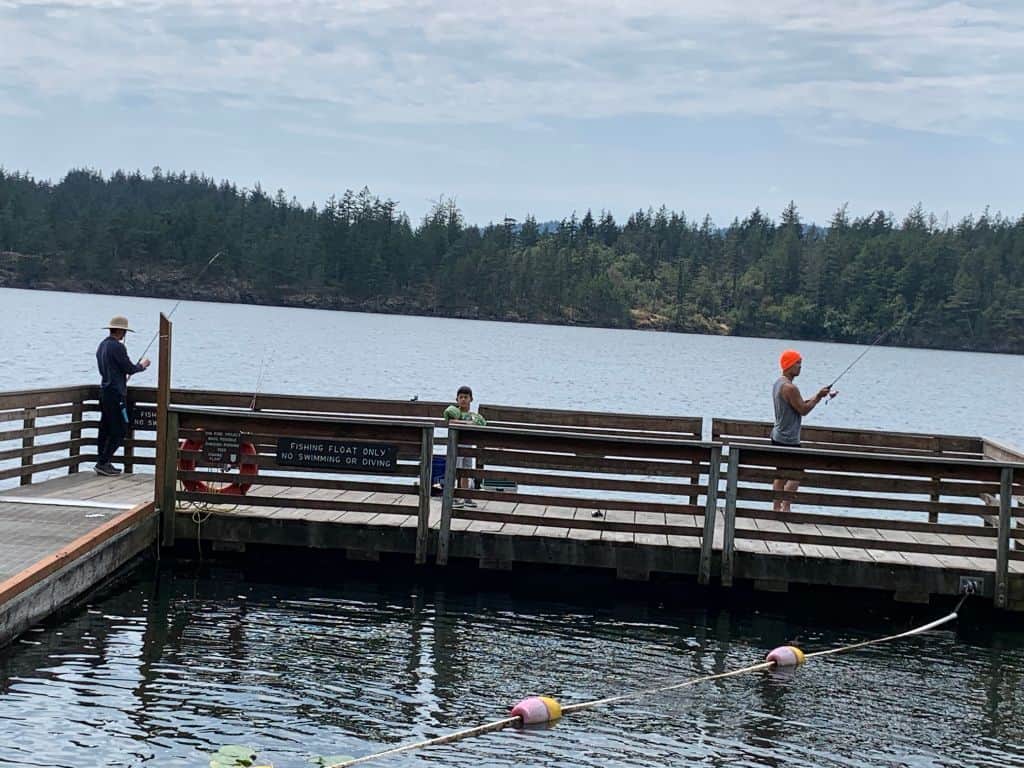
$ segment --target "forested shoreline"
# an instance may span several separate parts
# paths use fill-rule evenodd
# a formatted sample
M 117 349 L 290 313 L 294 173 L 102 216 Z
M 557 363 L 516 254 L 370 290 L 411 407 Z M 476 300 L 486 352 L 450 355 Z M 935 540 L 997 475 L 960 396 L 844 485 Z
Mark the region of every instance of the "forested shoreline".
M 609 212 L 574 214 L 552 226 L 541 226 L 532 216 L 480 226 L 467 223 L 453 200 L 439 200 L 421 221 L 413 223 L 394 201 L 351 190 L 318 206 L 303 206 L 280 191 L 275 195 L 194 174 L 118 172 L 107 178 L 91 170 L 72 170 L 57 184 L 0 169 L 0 286 L 67 290 L 413 314 L 867 343 L 891 329 L 884 341 L 922 347 L 1021 353 L 1024 349 L 1024 217 L 1012 219 L 986 211 L 945 227 L 918 206 L 900 219 L 880 210 L 855 216 L 842 207 L 823 228 L 806 224 L 792 203 L 775 220 L 758 210 L 724 225 L 663 208 L 638 210 L 620 224 Z M 195 279 L 216 252 L 222 254 L 199 280 Z

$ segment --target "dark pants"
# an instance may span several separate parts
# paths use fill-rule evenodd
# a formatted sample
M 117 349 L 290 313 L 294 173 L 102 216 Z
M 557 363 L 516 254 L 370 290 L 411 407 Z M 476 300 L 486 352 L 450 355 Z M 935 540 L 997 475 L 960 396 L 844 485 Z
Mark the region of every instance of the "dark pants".
M 125 401 L 115 390 L 102 389 L 100 401 L 101 409 L 101 418 L 98 433 L 98 463 L 102 464 L 109 463 L 116 452 L 121 446 L 127 431 L 127 413 Z

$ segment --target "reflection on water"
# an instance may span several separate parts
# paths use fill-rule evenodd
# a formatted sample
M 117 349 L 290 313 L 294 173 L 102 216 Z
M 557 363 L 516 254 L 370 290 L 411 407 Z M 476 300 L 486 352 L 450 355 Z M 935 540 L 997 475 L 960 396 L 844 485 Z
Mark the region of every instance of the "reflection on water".
M 829 619 L 690 605 L 684 595 L 668 605 L 610 593 L 572 605 L 527 594 L 411 582 L 408 572 L 389 579 L 377 568 L 369 580 L 336 580 L 325 586 L 281 582 L 287 574 L 270 561 L 259 578 L 222 568 L 194 576 L 186 565 L 155 579 L 144 575 L 57 624 L 36 630 L 0 654 L 0 766 L 207 765 L 208 754 L 224 743 L 247 743 L 278 768 L 305 765 L 311 754 L 364 754 L 505 716 L 508 706 L 529 694 L 550 694 L 567 704 L 754 663 L 772 646 L 796 637 L 808 649 L 831 647 L 909 627 L 912 619 L 876 617 Z M 757 673 L 569 716 L 552 729 L 501 733 L 385 760 L 380 765 L 503 765 L 640 766 L 689 764 L 743 766 L 1024 766 L 1019 726 L 1023 720 L 1024 635 L 992 630 L 968 610 L 959 627 L 813 662 L 795 673 Z

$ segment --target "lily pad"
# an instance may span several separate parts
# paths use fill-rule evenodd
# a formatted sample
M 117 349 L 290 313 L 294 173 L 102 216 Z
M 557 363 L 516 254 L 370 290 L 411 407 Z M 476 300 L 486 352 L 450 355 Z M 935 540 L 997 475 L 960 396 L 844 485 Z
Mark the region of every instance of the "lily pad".
M 323 768 L 352 760 L 354 757 L 347 755 L 331 755 L 329 756 L 317 756 L 310 758 L 309 762 L 319 768 Z
M 212 756 L 209 764 L 211 768 L 249 768 L 253 766 L 257 758 L 256 752 L 250 747 L 242 745 L 224 745 Z

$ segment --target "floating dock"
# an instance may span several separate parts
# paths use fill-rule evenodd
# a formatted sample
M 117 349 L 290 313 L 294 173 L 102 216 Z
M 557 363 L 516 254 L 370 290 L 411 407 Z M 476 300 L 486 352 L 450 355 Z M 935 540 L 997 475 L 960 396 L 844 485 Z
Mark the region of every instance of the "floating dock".
M 800 450 L 770 446 L 768 423 L 694 417 L 566 411 L 483 405 L 487 426 L 439 421 L 443 403 L 170 390 L 170 324 L 165 322 L 161 342 L 161 380 L 156 388 L 132 388 L 133 428 L 125 447 L 124 476 L 93 477 L 99 390 L 93 385 L 0 394 L 0 481 L 10 486 L 0 490 L 0 643 L 89 590 L 148 547 L 167 549 L 191 540 L 239 553 L 254 545 L 336 550 L 350 560 L 373 561 L 385 556 L 403 557 L 420 566 L 441 569 L 456 559 L 510 574 L 537 566 L 610 569 L 621 579 L 641 581 L 668 575 L 723 589 L 742 583 L 773 592 L 820 587 L 870 589 L 910 603 L 971 591 L 1005 611 L 1024 611 L 1024 511 L 1024 454 L 982 437 L 805 427 Z M 777 480 L 799 480 L 796 492 L 774 490 Z

